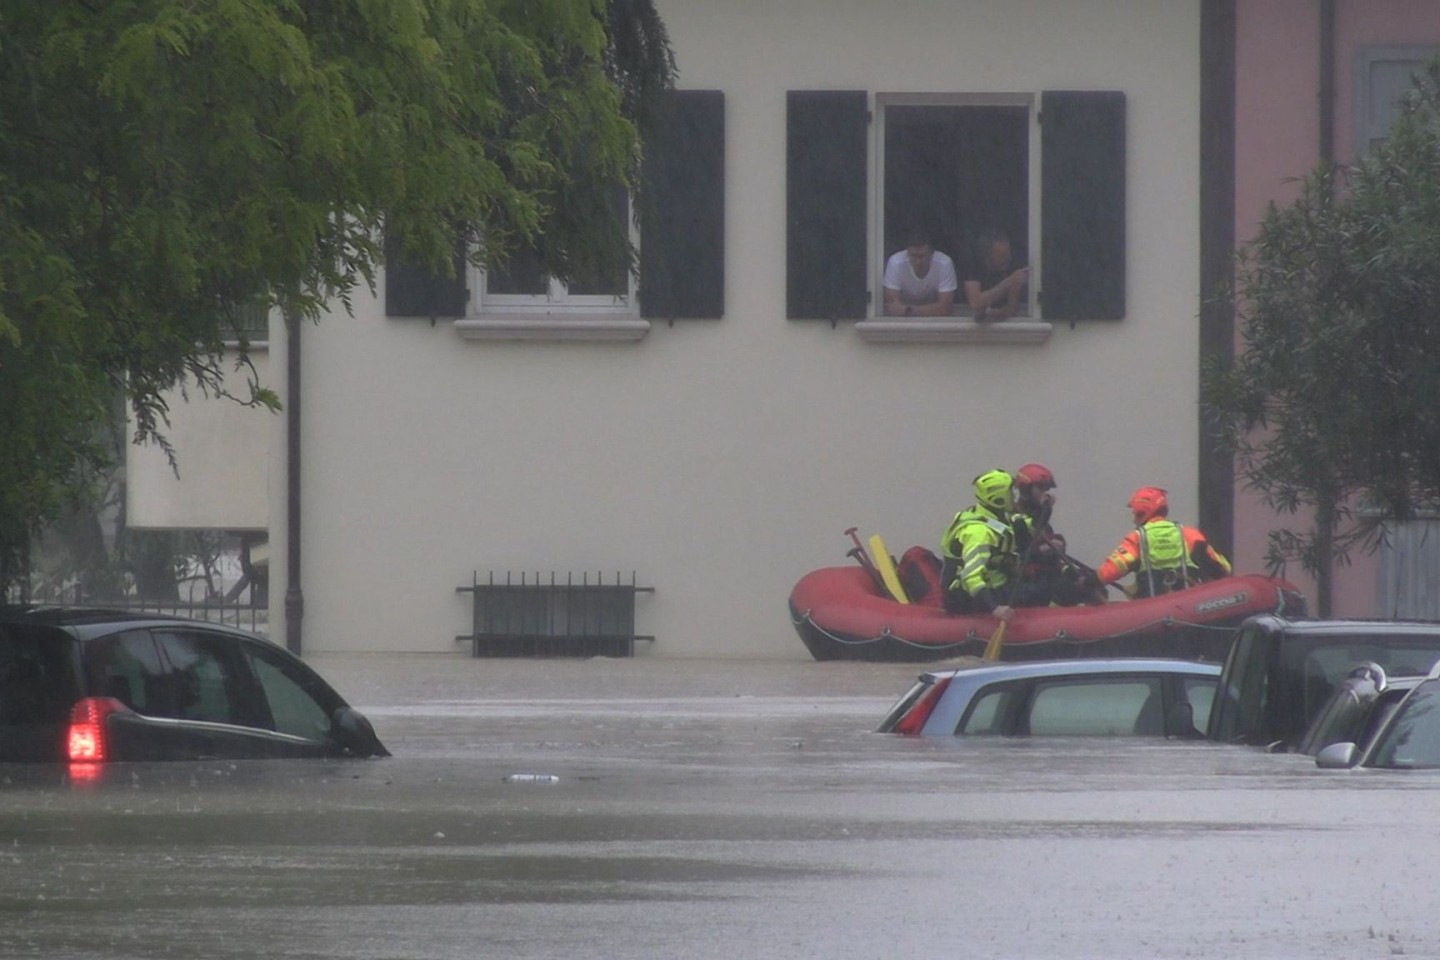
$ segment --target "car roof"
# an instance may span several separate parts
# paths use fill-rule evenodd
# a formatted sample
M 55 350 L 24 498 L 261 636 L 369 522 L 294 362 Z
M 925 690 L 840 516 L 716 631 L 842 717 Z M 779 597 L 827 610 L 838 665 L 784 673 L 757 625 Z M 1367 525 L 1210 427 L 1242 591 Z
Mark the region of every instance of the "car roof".
M 927 672 L 921 676 L 931 682 L 947 677 L 963 676 L 981 681 L 1000 679 L 1022 679 L 1051 676 L 1163 671 L 1202 676 L 1218 676 L 1222 670 L 1218 663 L 1164 658 L 1102 658 L 1093 659 L 1044 660 L 964 665 L 952 669 Z
M 1290 635 L 1343 635 L 1359 632 L 1372 633 L 1440 633 L 1440 622 L 1434 621 L 1363 618 L 1337 619 L 1290 619 L 1271 614 L 1262 614 L 1251 618 L 1247 622 L 1273 629 L 1281 630 Z
M 254 637 L 258 635 L 223 624 L 147 611 L 133 611 L 111 608 L 32 604 L 0 606 L 0 626 L 25 626 L 58 629 L 81 640 L 88 640 L 128 628 L 184 625 L 232 635 Z

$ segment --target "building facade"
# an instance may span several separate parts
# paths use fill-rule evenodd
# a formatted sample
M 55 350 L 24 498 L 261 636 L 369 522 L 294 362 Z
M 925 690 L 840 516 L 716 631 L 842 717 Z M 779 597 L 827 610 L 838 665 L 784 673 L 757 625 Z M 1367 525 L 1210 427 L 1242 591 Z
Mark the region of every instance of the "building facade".
M 1316 54 L 1281 40 L 1325 4 L 1126 0 L 794 1 L 780 5 L 658 0 L 680 67 L 672 122 L 646 155 L 658 201 L 640 223 L 641 275 L 558 284 L 528 271 L 523 256 L 488 274 L 473 267 L 451 286 L 394 265 L 373 296 L 290 335 L 274 322 L 264 372 L 290 406 L 285 416 L 252 411 L 223 456 L 199 438 L 226 429 L 197 402 L 174 417 L 179 479 L 148 449 L 131 456 L 132 519 L 151 526 L 220 525 L 269 530 L 272 637 L 308 651 L 464 652 L 473 626 L 471 585 L 494 577 L 634 582 L 639 653 L 679 657 L 805 658 L 785 602 L 795 580 L 815 566 L 850 563 L 848 528 L 882 533 L 896 554 L 913 543 L 935 548 L 953 513 L 972 502 L 971 479 L 987 469 L 1044 461 L 1059 478 L 1057 521 L 1076 557 L 1098 564 L 1129 528 L 1128 494 L 1152 483 L 1169 489 L 1174 517 L 1204 524 L 1244 570 L 1258 569 L 1269 517 L 1235 491 L 1230 464 L 1202 442 L 1197 405 L 1201 358 L 1233 347 L 1234 320 L 1201 303 L 1270 199 L 1313 165 Z M 1031 276 L 1020 317 L 981 324 L 963 310 L 944 318 L 886 317 L 880 296 L 883 265 L 917 223 L 964 269 L 981 234 L 1002 229 Z M 1365 46 L 1359 10 L 1387 4 L 1336 2 L 1337 34 Z M 206 498 L 249 504 L 222 522 L 201 524 Z M 239 456 L 249 471 L 238 495 L 226 470 Z

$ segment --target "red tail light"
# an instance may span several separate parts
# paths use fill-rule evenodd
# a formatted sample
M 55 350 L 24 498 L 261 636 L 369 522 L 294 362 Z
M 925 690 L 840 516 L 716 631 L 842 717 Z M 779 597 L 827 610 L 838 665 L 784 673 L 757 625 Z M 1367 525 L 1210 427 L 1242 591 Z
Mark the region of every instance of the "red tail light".
M 106 718 L 109 714 L 128 709 L 120 700 L 107 697 L 94 697 L 79 700 L 72 709 L 67 739 L 68 759 L 72 762 L 102 762 L 110 759 L 110 751 L 106 730 Z
M 938 680 L 926 690 L 895 725 L 892 731 L 898 734 L 914 735 L 920 732 L 952 678 L 947 676 Z

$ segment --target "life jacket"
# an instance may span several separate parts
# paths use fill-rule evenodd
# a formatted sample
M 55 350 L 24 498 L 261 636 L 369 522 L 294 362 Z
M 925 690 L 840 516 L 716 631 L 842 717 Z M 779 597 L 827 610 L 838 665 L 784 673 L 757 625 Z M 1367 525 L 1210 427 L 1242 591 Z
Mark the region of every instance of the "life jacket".
M 1187 587 L 1198 581 L 1197 572 L 1190 559 L 1188 539 L 1183 524 L 1164 518 L 1155 518 L 1137 528 L 1138 542 L 1138 563 L 1136 567 L 1137 585 L 1142 595 L 1152 596 Z
M 958 585 L 973 597 L 984 587 L 997 588 L 1006 584 L 1014 574 L 1017 561 L 1014 532 L 1010 524 L 988 509 L 977 505 L 956 514 L 942 541 L 943 564 L 942 583 L 946 590 L 953 590 Z M 982 561 L 980 555 L 987 547 L 989 551 Z

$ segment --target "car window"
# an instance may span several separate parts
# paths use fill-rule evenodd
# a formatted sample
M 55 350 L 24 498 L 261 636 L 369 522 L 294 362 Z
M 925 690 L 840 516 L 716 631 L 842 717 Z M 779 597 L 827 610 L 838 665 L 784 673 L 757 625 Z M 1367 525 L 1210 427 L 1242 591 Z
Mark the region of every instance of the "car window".
M 1305 726 L 1312 723 L 1335 689 L 1342 683 L 1356 663 L 1371 662 L 1379 664 L 1388 675 L 1425 675 L 1440 655 L 1434 647 L 1440 640 L 1438 636 L 1434 639 L 1362 636 L 1337 637 L 1334 641 L 1292 647 L 1293 652 L 1302 655 L 1298 673 L 1302 683 L 1300 695 Z
M 1241 629 L 1232 645 L 1222 671 L 1228 683 L 1213 711 L 1213 730 L 1208 724 L 1205 728 L 1210 738 L 1227 742 L 1267 735 L 1265 731 L 1268 701 L 1271 693 L 1268 682 L 1270 654 L 1273 648 L 1267 631 L 1258 625 L 1250 624 Z
M 69 639 L 52 632 L 19 628 L 0 628 L 0 725 L 21 725 L 64 722 L 77 696 L 69 655 L 71 648 Z
M 1065 735 L 1105 736 L 1138 734 L 1160 736 L 1164 734 L 1164 712 L 1160 680 L 1156 678 L 1125 678 L 1081 679 L 1038 683 L 1028 713 L 1028 732 L 1036 736 Z
M 977 695 L 967 715 L 963 718 L 958 732 L 967 735 L 996 735 L 1006 733 L 1005 718 L 1012 713 L 1012 704 L 1021 691 L 1020 685 L 1012 683 L 985 688 Z
M 1416 688 L 1404 702 L 1377 744 L 1369 764 L 1374 766 L 1408 768 L 1440 766 L 1440 685 L 1435 681 L 1427 681 Z
M 84 648 L 84 664 L 87 686 L 92 695 L 115 698 L 139 713 L 152 716 L 170 716 L 172 711 L 166 700 L 166 683 L 165 670 L 151 634 L 144 630 L 132 630 L 88 642 Z
M 263 702 L 247 676 L 235 642 L 227 638 L 196 632 L 157 630 L 154 635 L 167 664 L 166 684 L 169 701 L 169 716 L 179 719 L 262 727 L 269 727 Z
M 329 736 L 331 728 L 330 712 L 309 690 L 315 686 L 315 679 L 299 666 L 256 644 L 247 644 L 244 651 L 264 693 L 277 731 L 314 740 L 323 740 Z
M 1218 677 L 1183 677 L 1182 682 L 1182 694 L 1191 705 L 1194 729 L 1198 733 L 1206 731 L 1218 688 Z

